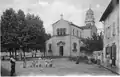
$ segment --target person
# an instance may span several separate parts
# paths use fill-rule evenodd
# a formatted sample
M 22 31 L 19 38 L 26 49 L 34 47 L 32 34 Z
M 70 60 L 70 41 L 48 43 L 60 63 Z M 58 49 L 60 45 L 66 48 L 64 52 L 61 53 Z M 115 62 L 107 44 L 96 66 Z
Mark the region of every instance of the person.
M 11 67 L 11 75 L 12 77 L 15 73 L 15 60 L 12 55 L 10 59 Z
M 110 55 L 108 53 L 107 58 L 107 67 L 109 67 L 110 63 Z
M 34 60 L 33 62 L 33 66 L 35 69 L 36 65 L 36 60 Z
M 39 63 L 37 59 L 35 62 L 36 63 L 35 67 L 38 67 L 38 63 Z
M 35 49 L 33 49 L 32 52 L 32 57 L 35 57 Z
M 50 65 L 48 66 L 52 67 L 53 63 L 53 61 L 54 60 L 50 59 Z
M 26 68 L 26 58 L 24 56 L 23 63 L 23 68 Z
M 80 58 L 81 57 L 77 56 L 76 64 L 79 64 L 80 60 Z
M 89 64 L 93 63 L 91 61 L 91 56 L 87 55 L 86 57 L 87 59 L 87 63 Z
M 47 61 L 49 60 L 45 59 L 45 66 L 48 67 L 49 62 Z
M 112 59 L 110 59 L 109 61 L 111 68 L 112 66 Z
M 101 64 L 101 58 L 99 53 L 98 57 L 98 61 L 97 62 L 100 68 Z
M 38 66 L 41 67 L 41 58 L 38 58 Z
M 95 64 L 97 64 L 97 56 L 94 57 L 95 60 Z

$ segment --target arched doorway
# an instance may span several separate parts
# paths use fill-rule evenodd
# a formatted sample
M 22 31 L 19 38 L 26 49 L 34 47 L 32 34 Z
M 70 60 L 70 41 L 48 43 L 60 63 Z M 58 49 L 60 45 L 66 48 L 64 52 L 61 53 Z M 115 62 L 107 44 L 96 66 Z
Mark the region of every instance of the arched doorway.
M 59 52 L 60 56 L 63 56 L 63 49 L 64 51 L 63 46 L 59 46 Z
M 60 40 L 57 44 L 59 48 L 58 51 L 59 49 L 59 56 L 64 56 L 64 50 L 65 42 L 61 41 Z

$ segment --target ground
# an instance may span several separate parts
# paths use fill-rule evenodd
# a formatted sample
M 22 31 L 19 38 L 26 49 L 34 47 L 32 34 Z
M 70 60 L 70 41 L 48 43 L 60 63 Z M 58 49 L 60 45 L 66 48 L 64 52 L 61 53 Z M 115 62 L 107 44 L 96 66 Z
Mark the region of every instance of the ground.
M 41 67 L 31 68 L 32 67 L 23 68 L 23 62 L 20 61 L 16 62 L 16 75 L 18 76 L 33 75 L 57 75 L 61 76 L 66 75 L 117 75 L 113 73 L 112 72 L 107 70 L 108 69 L 102 68 L 104 67 L 99 68 L 98 65 L 93 64 L 89 64 L 83 63 L 77 64 L 76 65 L 74 61 L 70 61 L 66 58 L 62 58 L 60 59 L 54 59 L 53 62 L 53 66 L 52 68 L 48 67 L 39 68 Z M 6 61 L 3 61 L 1 62 L 2 66 L 2 72 L 5 72 L 2 74 L 6 74 L 3 76 L 8 75 L 9 75 L 10 67 L 10 62 Z M 32 63 L 28 62 L 26 63 L 29 65 Z

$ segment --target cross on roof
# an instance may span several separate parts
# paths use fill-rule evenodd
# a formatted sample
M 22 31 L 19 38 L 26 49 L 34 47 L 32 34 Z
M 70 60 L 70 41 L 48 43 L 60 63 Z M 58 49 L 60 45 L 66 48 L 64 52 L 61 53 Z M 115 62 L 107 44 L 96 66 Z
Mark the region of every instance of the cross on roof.
M 61 19 L 63 19 L 63 14 L 59 15 L 61 16 Z
M 89 9 L 91 9 L 91 3 L 89 6 Z

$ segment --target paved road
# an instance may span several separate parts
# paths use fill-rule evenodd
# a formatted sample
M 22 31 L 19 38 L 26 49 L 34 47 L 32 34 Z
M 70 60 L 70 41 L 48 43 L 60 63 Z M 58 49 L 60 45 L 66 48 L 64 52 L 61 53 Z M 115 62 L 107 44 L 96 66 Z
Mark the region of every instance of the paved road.
M 29 68 L 23 68 L 23 66 L 22 62 L 17 62 L 16 65 L 16 74 L 20 76 L 23 75 L 23 76 L 26 75 L 57 75 L 61 76 L 66 75 L 117 75 L 113 73 L 112 72 L 107 70 L 108 69 L 102 68 L 100 68 L 96 65 L 91 65 L 91 64 L 89 65 L 84 63 L 76 64 L 74 63 L 76 62 L 72 62 L 67 59 L 55 59 L 54 61 L 53 59 L 53 64 L 54 64 L 52 68 L 48 67 L 38 68 L 33 68 L 27 67 Z M 8 71 L 10 70 L 10 63 L 8 62 L 4 62 L 6 61 L 2 62 L 2 67 L 9 70 Z M 28 64 L 30 64 L 29 61 Z

